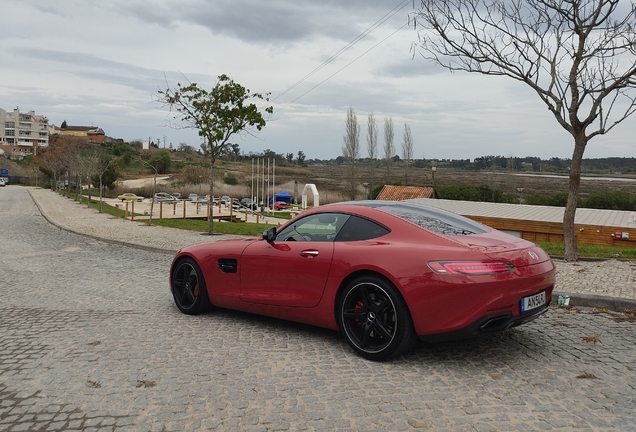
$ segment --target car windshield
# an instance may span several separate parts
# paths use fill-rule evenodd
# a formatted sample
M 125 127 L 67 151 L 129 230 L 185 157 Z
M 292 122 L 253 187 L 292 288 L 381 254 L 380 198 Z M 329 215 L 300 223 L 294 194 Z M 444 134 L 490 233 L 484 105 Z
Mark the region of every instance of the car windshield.
M 449 235 L 461 235 L 478 234 L 488 232 L 487 228 L 482 225 L 462 216 L 456 214 L 432 207 L 402 202 L 395 202 L 387 201 L 383 203 L 379 201 L 365 203 L 364 204 L 395 215 L 426 229 L 440 234 Z

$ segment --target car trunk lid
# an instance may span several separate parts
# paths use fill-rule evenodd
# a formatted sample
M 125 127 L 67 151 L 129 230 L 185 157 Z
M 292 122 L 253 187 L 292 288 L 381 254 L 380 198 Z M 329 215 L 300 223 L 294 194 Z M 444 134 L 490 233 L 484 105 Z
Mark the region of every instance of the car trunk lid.
M 450 240 L 463 245 L 475 251 L 479 251 L 494 260 L 504 260 L 510 262 L 516 267 L 522 267 L 542 263 L 551 259 L 541 248 L 530 242 L 493 229 L 489 233 L 453 236 L 446 236 Z

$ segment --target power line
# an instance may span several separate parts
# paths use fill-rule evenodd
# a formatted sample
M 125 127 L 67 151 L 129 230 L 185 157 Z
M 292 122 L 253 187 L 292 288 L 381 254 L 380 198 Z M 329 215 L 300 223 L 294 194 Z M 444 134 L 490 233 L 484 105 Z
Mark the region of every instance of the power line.
M 305 81 L 323 68 L 352 47 L 372 32 L 406 6 L 411 0 L 403 0 L 396 6 L 377 21 L 362 33 L 355 38 L 344 47 L 330 57 L 324 62 L 306 75 L 287 89 L 273 99 L 272 98 L 272 103 L 289 92 Z M 287 106 L 314 89 L 342 70 L 343 68 L 306 92 L 286 105 Z M 379 45 L 379 43 L 372 47 L 372 49 Z M 397 32 L 397 31 L 388 36 L 390 37 Z M 385 37 L 380 43 L 387 39 Z M 354 61 L 360 58 L 360 56 L 354 60 Z M 351 64 L 351 61 L 345 68 Z M 370 51 L 369 50 L 363 54 L 363 55 Z M 405 26 L 401 26 L 399 30 Z
M 304 93 L 299 96 L 282 107 L 281 109 L 283 109 L 309 93 L 327 81 L 340 72 L 345 69 L 365 55 L 372 50 L 392 36 L 399 31 L 408 25 L 406 22 L 405 24 L 386 37 L 366 51 L 344 66 L 308 90 Z

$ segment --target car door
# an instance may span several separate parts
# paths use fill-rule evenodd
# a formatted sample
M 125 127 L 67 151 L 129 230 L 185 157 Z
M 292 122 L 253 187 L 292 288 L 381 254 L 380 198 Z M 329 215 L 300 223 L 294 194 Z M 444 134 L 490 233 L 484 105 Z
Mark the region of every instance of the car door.
M 334 251 L 334 241 L 338 230 L 349 216 L 341 214 L 327 213 L 329 214 L 311 215 L 300 219 L 279 232 L 275 240 L 270 242 L 262 241 L 253 243 L 244 250 L 241 260 L 241 290 L 240 297 L 241 301 L 279 306 L 300 307 L 312 307 L 317 305 L 322 296 L 332 262 Z

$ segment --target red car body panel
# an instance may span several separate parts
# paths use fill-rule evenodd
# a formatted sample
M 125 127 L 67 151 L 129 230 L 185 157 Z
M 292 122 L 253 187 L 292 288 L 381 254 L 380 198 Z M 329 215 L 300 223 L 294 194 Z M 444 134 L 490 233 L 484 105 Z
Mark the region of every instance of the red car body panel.
M 338 330 L 336 311 L 339 292 L 350 279 L 359 273 L 374 273 L 387 279 L 399 290 L 409 308 L 417 336 L 451 334 L 473 325 L 486 317 L 521 317 L 520 303 L 522 298 L 545 291 L 548 304 L 555 282 L 555 267 L 545 252 L 532 243 L 488 228 L 484 234 L 456 235 L 437 234 L 382 210 L 354 204 L 332 204 L 307 211 L 296 218 L 318 212 L 339 212 L 355 214 L 371 219 L 389 228 L 391 232 L 373 240 L 324 242 L 268 242 L 261 239 L 240 239 L 190 246 L 182 249 L 175 257 L 173 264 L 183 255 L 192 257 L 199 263 L 205 278 L 210 301 L 217 306 L 290 320 Z M 506 260 L 515 266 L 510 272 L 483 275 L 438 274 L 429 267 L 428 262 L 447 260 L 475 261 Z M 232 274 L 220 269 L 218 258 L 236 260 L 237 272 Z
M 278 306 L 305 307 L 313 307 L 317 305 L 322 297 L 334 254 L 334 242 L 272 242 L 258 241 L 252 243 L 243 251 L 242 262 L 240 269 L 241 280 L 240 297 L 242 301 Z

